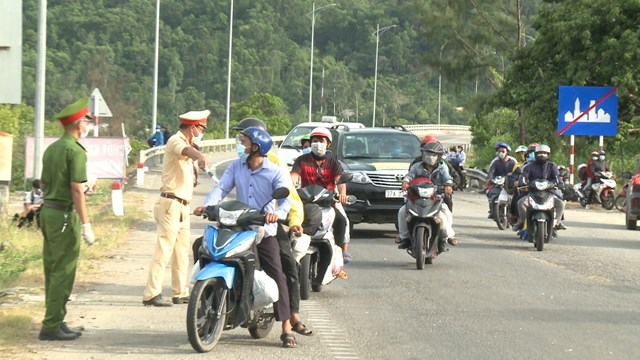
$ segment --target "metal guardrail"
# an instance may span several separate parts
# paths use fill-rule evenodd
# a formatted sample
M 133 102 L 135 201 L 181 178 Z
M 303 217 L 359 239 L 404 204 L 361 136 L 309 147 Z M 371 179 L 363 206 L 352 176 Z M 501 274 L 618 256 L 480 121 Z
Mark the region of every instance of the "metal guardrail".
M 236 140 L 234 137 L 229 139 L 213 139 L 200 141 L 198 145 L 204 153 L 235 151 Z M 160 146 L 140 151 L 139 162 L 147 166 L 154 166 L 159 165 L 162 160 L 162 156 L 164 153 L 165 146 Z M 284 140 L 286 136 L 273 136 L 274 145 L 280 144 Z
M 218 139 L 204 140 L 198 143 L 201 149 L 206 153 L 225 151 L 234 151 L 236 141 L 234 137 L 230 139 Z M 402 125 L 408 130 L 412 132 L 435 131 L 443 130 L 458 131 L 470 131 L 470 126 L 462 125 L 449 125 L 427 124 L 420 124 L 416 125 Z M 162 156 L 164 153 L 164 145 L 140 151 L 139 162 L 147 166 L 157 166 L 162 160 Z M 279 144 L 284 140 L 286 136 L 275 136 L 273 138 L 274 144 Z

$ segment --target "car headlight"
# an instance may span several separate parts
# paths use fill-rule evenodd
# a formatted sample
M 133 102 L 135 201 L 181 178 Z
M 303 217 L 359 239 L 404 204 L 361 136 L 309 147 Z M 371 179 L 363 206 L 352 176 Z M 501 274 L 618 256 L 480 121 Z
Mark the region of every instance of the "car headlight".
M 418 187 L 418 195 L 423 198 L 429 198 L 433 196 L 435 191 L 435 188 L 433 187 L 426 188 Z
M 355 183 L 359 183 L 363 184 L 371 182 L 370 181 L 367 175 L 361 172 L 354 172 L 353 175 L 351 182 Z

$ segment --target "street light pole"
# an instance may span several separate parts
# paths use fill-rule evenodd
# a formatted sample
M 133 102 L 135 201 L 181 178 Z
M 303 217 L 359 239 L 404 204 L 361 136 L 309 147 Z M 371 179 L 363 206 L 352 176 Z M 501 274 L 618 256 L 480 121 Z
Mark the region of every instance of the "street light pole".
M 151 133 L 155 132 L 155 130 L 157 123 L 157 104 L 158 82 L 158 69 L 159 47 L 159 30 L 160 8 L 160 0 L 156 0 L 156 5 L 155 33 L 154 65 L 153 87 L 152 110 L 152 122 Z
M 311 15 L 312 21 L 311 45 L 310 60 L 310 71 L 309 90 L 309 94 L 308 117 L 308 122 L 311 122 L 312 118 L 312 88 L 313 70 L 314 40 L 315 18 L 315 14 L 316 12 L 331 6 L 336 6 L 336 3 L 325 5 L 316 9 L 315 4 L 313 2 Z
M 376 36 L 376 47 L 375 64 L 374 87 L 373 111 L 372 127 L 375 127 L 376 106 L 377 86 L 377 74 L 378 63 L 379 41 L 379 35 L 392 28 L 398 25 L 392 25 L 385 27 L 381 29 L 379 28 L 379 24 L 377 24 L 377 29 L 374 33 Z
M 227 95 L 226 107 L 225 126 L 225 139 L 229 139 L 229 133 L 230 111 L 230 101 L 231 79 L 232 56 L 233 22 L 233 0 L 231 0 L 230 8 L 230 12 L 229 19 L 230 17 L 229 34 L 228 62 Z
M 441 118 L 441 82 L 442 78 L 441 69 L 441 64 L 439 67 L 438 92 L 438 117 L 437 115 L 438 123 L 438 129 L 440 128 Z M 441 61 L 442 52 L 447 43 L 446 41 L 442 46 L 440 50 L 439 60 Z

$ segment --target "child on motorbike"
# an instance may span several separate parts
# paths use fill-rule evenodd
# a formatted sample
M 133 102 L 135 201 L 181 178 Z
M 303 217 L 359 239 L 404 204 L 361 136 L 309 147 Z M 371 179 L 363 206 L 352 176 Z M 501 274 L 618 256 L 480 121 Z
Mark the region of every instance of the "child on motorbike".
M 447 166 L 440 161 L 445 151 L 441 143 L 437 141 L 431 141 L 426 143 L 421 147 L 422 155 L 422 161 L 412 165 L 407 175 L 403 178 L 402 189 L 406 191 L 411 180 L 420 177 L 428 177 L 435 185 L 444 187 L 444 193 L 450 195 L 453 191 L 453 182 Z M 442 231 L 440 241 L 438 245 L 438 253 L 445 251 L 445 241 L 454 247 L 459 243 L 455 238 L 455 233 L 452 228 L 452 213 L 444 202 L 438 216 L 442 225 Z M 399 249 L 411 248 L 411 242 L 407 221 L 406 223 L 407 212 L 405 203 L 400 209 L 398 215 L 398 229 L 399 233 L 397 241 Z
M 535 160 L 525 166 L 522 170 L 522 174 L 520 177 L 519 182 L 522 186 L 532 181 L 539 179 L 546 179 L 558 185 L 559 179 L 559 174 L 557 165 L 549 160 L 550 154 L 550 147 L 544 144 L 539 144 L 535 150 Z M 529 205 L 529 197 L 525 196 L 517 202 L 518 210 L 518 221 L 512 226 L 512 230 L 516 231 L 520 230 L 526 217 L 526 212 Z M 559 230 L 563 230 L 567 228 L 561 222 L 563 216 L 565 204 L 560 195 L 557 191 L 554 198 L 554 206 L 556 214 L 556 219 L 555 228 Z

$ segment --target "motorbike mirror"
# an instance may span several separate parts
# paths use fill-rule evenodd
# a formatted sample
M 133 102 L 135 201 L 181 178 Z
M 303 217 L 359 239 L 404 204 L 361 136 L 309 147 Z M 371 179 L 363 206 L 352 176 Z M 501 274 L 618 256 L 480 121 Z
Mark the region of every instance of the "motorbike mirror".
M 275 199 L 282 199 L 287 197 L 290 193 L 289 189 L 285 187 L 280 187 L 282 188 L 278 188 L 273 191 L 272 196 Z
M 212 205 L 211 206 L 207 206 L 202 214 L 203 218 L 207 218 L 210 220 L 215 221 L 216 219 L 216 206 Z
M 344 183 L 351 182 L 353 178 L 353 174 L 351 173 L 343 173 L 339 179 L 338 184 L 342 184 Z
M 631 173 L 629 172 L 624 172 L 620 175 L 625 179 L 630 180 L 632 177 Z

